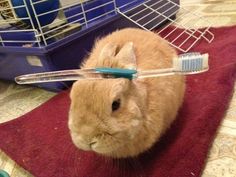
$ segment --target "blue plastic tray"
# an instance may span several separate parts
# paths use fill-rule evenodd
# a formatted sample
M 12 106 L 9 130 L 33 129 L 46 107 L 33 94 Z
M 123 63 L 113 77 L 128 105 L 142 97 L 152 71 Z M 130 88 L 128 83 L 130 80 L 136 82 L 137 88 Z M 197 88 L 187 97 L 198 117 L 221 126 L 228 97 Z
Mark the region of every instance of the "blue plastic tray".
M 105 35 L 117 29 L 121 29 L 127 27 L 137 27 L 135 24 L 118 14 L 114 13 L 90 22 L 87 28 L 83 27 L 79 30 L 68 36 L 60 40 L 52 39 L 47 46 L 41 47 L 37 47 L 37 43 L 31 43 L 35 46 L 31 48 L 22 47 L 22 43 L 5 43 L 5 46 L 0 46 L 0 79 L 9 80 L 13 81 L 15 77 L 24 74 L 69 69 L 74 69 L 78 68 L 84 57 L 91 49 L 95 39 L 100 36 Z M 7 33 L 0 33 L 1 37 L 6 40 L 22 40 L 35 41 L 34 32 Z M 53 83 L 34 84 L 35 86 L 54 91 L 59 91 L 69 87 L 72 82 L 57 82 Z M 94 17 L 109 11 L 112 6 L 107 6 L 101 9 L 92 14 L 87 14 L 87 19 L 93 19 Z M 75 6 L 75 7 L 65 10 L 65 15 L 68 17 L 81 10 L 81 6 Z M 85 8 L 90 8 L 95 7 L 107 1 L 108 0 L 95 0 L 86 4 Z M 118 7 L 132 0 L 119 0 L 117 3 Z

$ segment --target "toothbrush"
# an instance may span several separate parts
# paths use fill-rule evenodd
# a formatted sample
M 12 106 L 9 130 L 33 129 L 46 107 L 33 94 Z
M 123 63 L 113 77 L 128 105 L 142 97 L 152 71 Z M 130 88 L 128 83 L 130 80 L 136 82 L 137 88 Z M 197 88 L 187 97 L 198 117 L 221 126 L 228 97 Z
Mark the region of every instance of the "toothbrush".
M 192 74 L 196 74 L 208 71 L 209 67 L 208 62 L 208 58 L 209 58 L 208 54 L 204 54 L 202 55 L 199 53 L 187 53 L 185 54 L 179 55 L 179 57 L 173 59 L 173 67 L 171 68 L 167 68 L 155 70 L 150 70 L 142 71 L 138 72 L 138 76 L 136 77 L 140 78 L 157 77 L 170 75 L 177 74 L 188 75 Z
M 23 75 L 16 77 L 15 80 L 18 84 L 25 84 L 42 83 L 47 82 L 66 81 L 70 81 L 82 79 L 94 79 L 115 78 L 119 78 L 138 79 L 143 78 L 158 77 L 176 74 L 184 75 L 201 73 L 206 71 L 209 69 L 208 62 L 208 54 L 202 54 L 194 52 L 196 53 L 189 53 L 183 54 L 178 57 L 173 59 L 173 68 L 168 68 L 152 70 L 140 70 L 130 69 L 108 68 L 100 68 L 82 69 L 66 70 L 50 72 L 39 73 Z

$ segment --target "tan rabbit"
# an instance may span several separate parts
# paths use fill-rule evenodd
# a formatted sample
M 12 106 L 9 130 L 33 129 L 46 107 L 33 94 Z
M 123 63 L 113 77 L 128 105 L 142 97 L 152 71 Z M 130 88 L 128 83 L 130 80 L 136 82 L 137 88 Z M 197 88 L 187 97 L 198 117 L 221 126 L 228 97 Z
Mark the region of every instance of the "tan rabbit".
M 172 76 L 129 80 L 124 78 L 114 79 L 88 80 L 79 80 L 74 83 L 70 94 L 71 102 L 69 117 L 69 127 L 72 139 L 75 145 L 82 150 L 91 150 L 103 155 L 118 158 L 136 156 L 152 147 L 153 144 L 158 141 L 160 137 L 167 129 L 174 120 L 183 101 L 185 86 L 185 80 L 183 76 L 172 75 Z M 176 51 L 164 40 L 156 34 L 142 30 L 127 28 L 113 33 L 97 41 L 90 55 L 81 68 L 107 67 L 120 68 L 134 68 L 137 63 L 137 70 L 145 70 L 172 67 L 172 59 L 177 56 Z

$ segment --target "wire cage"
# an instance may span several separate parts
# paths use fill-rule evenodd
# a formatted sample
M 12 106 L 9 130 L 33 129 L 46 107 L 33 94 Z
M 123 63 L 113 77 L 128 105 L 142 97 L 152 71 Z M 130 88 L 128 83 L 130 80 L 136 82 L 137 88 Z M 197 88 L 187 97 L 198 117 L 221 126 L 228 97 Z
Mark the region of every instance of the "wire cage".
M 211 23 L 202 17 L 198 14 L 190 11 L 182 7 L 178 3 L 169 0 L 165 0 L 157 1 L 148 0 L 130 9 L 123 11 L 118 10 L 118 12 L 126 18 L 130 20 L 142 29 L 151 31 L 157 28 L 162 26 L 162 25 L 167 19 L 169 23 L 156 32 L 164 38 L 168 40 L 170 44 L 179 50 L 183 52 L 188 52 L 199 40 L 203 39 L 210 43 L 214 39 L 214 35 L 210 31 Z M 181 9 L 183 14 L 174 19 L 172 17 Z M 198 23 L 206 27 L 207 28 L 198 29 Z M 181 18 L 187 19 L 180 23 L 179 24 L 178 19 L 183 19 Z M 179 28 L 185 29 L 181 31 L 176 30 Z M 190 21 L 194 17 L 195 21 Z M 189 18 L 185 18 L 186 15 Z M 174 26 L 171 28 L 169 27 Z
M 210 23 L 200 17 L 196 21 L 207 23 L 209 27 L 204 29 L 191 29 L 187 28 L 189 21 L 181 24 L 177 23 L 175 19 L 176 14 L 181 7 L 178 0 L 0 0 L 0 79 L 12 80 L 18 75 L 37 72 L 41 72 L 65 69 L 73 69 L 77 68 L 85 55 L 91 48 L 96 37 L 103 35 L 120 28 L 129 27 L 138 27 L 143 29 L 152 31 L 158 28 L 158 33 L 165 38 L 171 39 L 169 43 L 184 53 L 189 51 L 193 45 L 202 39 L 211 42 L 215 36 L 209 31 Z M 65 83 L 45 83 L 43 84 L 37 84 L 37 86 L 52 90 L 60 90 L 66 87 Z M 174 38 L 170 36 L 179 32 L 175 29 L 179 26 L 185 29 Z M 198 17 L 195 13 L 189 12 L 188 14 Z M 171 32 L 168 27 L 171 25 L 173 25 Z M 185 45 L 191 39 L 190 45 Z M 185 18 L 181 16 L 177 18 Z

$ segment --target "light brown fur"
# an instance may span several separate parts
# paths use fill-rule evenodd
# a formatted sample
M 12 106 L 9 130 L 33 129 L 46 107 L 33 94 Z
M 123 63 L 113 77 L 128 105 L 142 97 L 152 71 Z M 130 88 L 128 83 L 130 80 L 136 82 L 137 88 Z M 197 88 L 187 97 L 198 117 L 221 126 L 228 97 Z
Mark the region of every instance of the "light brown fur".
M 144 79 L 130 80 L 122 78 L 118 79 L 86 80 L 79 80 L 74 83 L 71 92 L 71 105 L 69 117 L 69 126 L 74 144 L 79 148 L 85 150 L 92 150 L 100 154 L 117 158 L 135 156 L 149 149 L 162 135 L 174 120 L 183 101 L 185 86 L 184 77 L 175 75 L 169 76 Z M 156 34 L 138 29 L 124 29 L 113 33 L 97 41 L 90 55 L 83 65 L 83 68 L 105 67 L 124 68 L 134 67 L 134 59 L 136 56 L 137 66 L 138 70 L 142 70 L 164 68 L 172 67 L 172 59 L 177 56 L 175 50 L 164 40 Z M 111 106 L 113 101 L 119 98 L 121 99 L 121 107 L 116 111 L 112 112 Z

